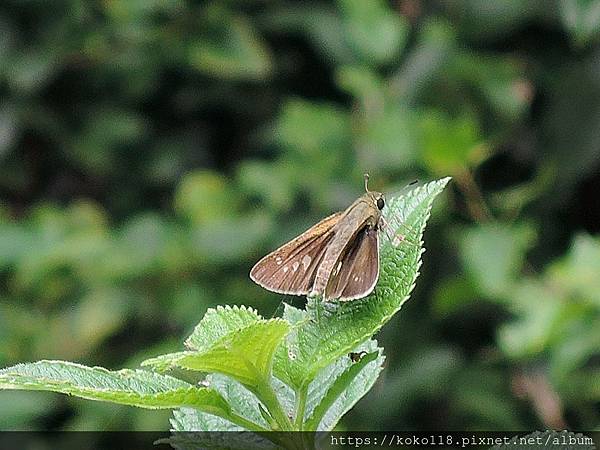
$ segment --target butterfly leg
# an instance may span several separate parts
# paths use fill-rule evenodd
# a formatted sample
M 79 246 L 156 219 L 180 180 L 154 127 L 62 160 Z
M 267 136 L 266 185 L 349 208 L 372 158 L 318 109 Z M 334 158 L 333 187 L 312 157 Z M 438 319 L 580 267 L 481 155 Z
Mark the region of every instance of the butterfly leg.
M 394 237 L 393 235 L 390 235 L 391 229 L 391 228 L 388 223 L 385 219 L 383 215 L 380 218 L 379 228 L 385 232 L 389 240 L 392 241 Z
M 388 239 L 396 248 L 402 242 L 406 241 L 417 247 L 420 245 L 415 241 L 408 239 L 407 236 L 401 233 L 397 229 L 394 233 L 391 226 L 383 216 L 381 216 L 380 224 L 380 228 L 385 231 Z M 403 227 L 409 231 L 413 231 L 409 227 L 401 223 L 400 222 L 398 228 Z

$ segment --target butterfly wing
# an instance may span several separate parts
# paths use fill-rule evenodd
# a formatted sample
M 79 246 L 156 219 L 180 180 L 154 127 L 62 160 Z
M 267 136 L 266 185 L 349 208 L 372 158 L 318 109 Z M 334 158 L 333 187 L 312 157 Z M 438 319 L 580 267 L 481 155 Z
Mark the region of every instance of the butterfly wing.
M 357 234 L 355 238 L 346 247 L 337 262 L 325 288 L 325 298 L 331 300 L 337 299 L 343 301 L 351 300 L 364 297 L 372 292 L 378 279 L 379 273 L 379 261 L 378 230 L 367 226 Z
M 336 213 L 324 219 L 297 237 L 266 256 L 256 263 L 250 273 L 251 279 L 268 290 L 279 293 L 293 295 L 306 295 L 310 291 L 316 275 L 317 270 L 323 258 L 328 244 L 335 234 L 333 228 L 338 222 L 343 213 Z

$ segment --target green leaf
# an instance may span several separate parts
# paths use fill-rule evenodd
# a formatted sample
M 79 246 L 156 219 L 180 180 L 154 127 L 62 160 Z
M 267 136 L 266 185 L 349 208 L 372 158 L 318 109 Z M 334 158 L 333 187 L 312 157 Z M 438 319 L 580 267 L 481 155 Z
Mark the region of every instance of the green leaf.
M 262 416 L 265 410 L 261 413 L 261 405 L 256 396 L 238 382 L 229 377 L 218 374 L 209 374 L 204 383 L 220 393 L 226 400 L 231 407 L 232 411 L 262 426 L 267 426 L 267 421 Z M 173 431 L 241 431 L 245 429 L 222 418 L 208 414 L 196 409 L 184 408 L 174 411 L 171 423 Z M 290 389 L 277 379 L 271 379 L 278 396 L 285 409 L 291 411 L 293 406 L 293 393 Z
M 261 317 L 254 309 L 243 306 L 234 306 L 232 307 L 228 305 L 224 307 L 218 305 L 216 309 L 209 308 L 206 313 L 191 335 L 186 339 L 185 344 L 188 348 L 201 352 L 208 350 L 217 341 L 233 331 L 240 329 L 261 319 Z
M 259 409 L 259 402 L 255 395 L 238 382 L 231 378 L 218 374 L 209 374 L 202 383 L 204 386 L 209 387 L 217 392 L 223 397 L 230 407 L 232 411 L 263 427 L 267 428 L 269 425 L 263 418 Z M 243 428 L 220 417 L 217 417 L 195 409 L 184 408 L 174 412 L 174 417 L 171 423 L 174 431 L 225 431 L 242 430 Z
M 364 167 L 370 167 L 379 171 L 385 171 L 392 167 L 397 170 L 412 167 L 415 162 L 417 151 L 415 141 L 413 120 L 410 111 L 397 108 L 388 108 L 374 119 L 368 122 L 358 138 L 360 147 L 370 149 L 359 153 L 358 157 L 360 165 Z
M 231 409 L 226 401 L 217 391 L 207 388 L 199 388 L 172 377 L 141 370 L 128 370 L 110 371 L 100 367 L 89 367 L 69 362 L 43 360 L 35 363 L 21 364 L 0 370 L 0 388 L 5 389 L 39 390 L 63 393 L 84 398 L 153 409 L 167 409 L 185 406 L 199 409 L 206 412 L 228 418 Z
M 53 52 L 46 48 L 33 48 L 28 45 L 28 52 L 23 49 L 8 61 L 5 61 L 5 68 L 2 68 L 12 91 L 19 93 L 31 94 L 44 88 L 47 84 L 51 82 L 60 66 L 59 55 L 53 54 Z
M 392 76 L 389 80 L 389 99 L 394 100 L 403 105 L 416 103 L 421 95 L 431 91 L 432 80 L 441 73 L 446 74 L 448 61 L 452 59 L 456 52 L 457 43 L 454 29 L 445 22 L 425 17 L 423 21 L 419 26 L 419 31 L 415 37 L 415 45 L 411 46 L 403 58 L 404 62 Z
M 308 318 L 293 328 L 277 351 L 274 366 L 274 374 L 297 391 L 306 388 L 319 371 L 376 333 L 400 308 L 408 298 L 417 277 L 423 250 L 421 240 L 423 232 L 433 201 L 442 191 L 450 178 L 445 178 L 413 189 L 404 195 L 390 199 L 383 213 L 388 224 L 388 232 L 381 233 L 380 277 L 374 292 L 366 298 L 348 302 L 323 303 L 319 298 L 309 298 L 307 304 Z
M 257 81 L 270 76 L 272 69 L 272 59 L 270 51 L 263 39 L 256 31 L 250 22 L 241 16 L 231 17 L 225 12 L 221 11 L 217 7 L 208 12 L 211 16 L 212 22 L 204 39 L 197 41 L 191 45 L 189 56 L 190 65 L 200 71 L 221 78 Z
M 550 366 L 554 382 L 560 382 L 570 372 L 584 364 L 587 359 L 593 355 L 600 335 L 597 331 L 598 313 L 598 269 L 600 265 L 600 247 L 596 239 L 583 235 L 574 240 L 573 246 L 567 255 L 551 265 L 540 278 L 522 278 L 511 291 L 510 301 L 507 305 L 515 316 L 515 320 L 501 326 L 498 332 L 499 347 L 511 358 L 521 358 L 550 353 Z
M 337 0 L 344 19 L 344 28 L 346 39 L 355 52 L 367 63 L 385 63 L 397 57 L 400 50 L 404 43 L 408 33 L 408 27 L 403 17 L 393 11 L 381 0 L 364 1 L 360 0 Z
M 270 377 L 272 360 L 274 352 L 281 340 L 289 330 L 289 325 L 286 321 L 279 319 L 259 320 L 245 327 L 228 333 L 219 339 L 213 341 L 202 347 L 201 351 L 189 351 L 170 354 L 144 361 L 141 365 L 150 365 L 159 369 L 163 369 L 174 366 L 197 371 L 221 373 L 230 376 L 247 386 L 255 388 L 268 381 Z
M 292 206 L 295 193 L 294 186 L 289 179 L 294 176 L 288 174 L 290 168 L 281 167 L 277 167 L 277 163 L 253 161 L 247 161 L 239 163 L 237 180 L 240 188 L 248 197 L 255 197 L 260 199 L 271 209 L 279 212 L 288 211 Z M 263 237 L 266 235 L 263 230 Z
M 173 411 L 173 417 L 170 422 L 172 431 L 183 431 L 187 432 L 202 431 L 243 431 L 244 428 L 229 421 L 221 417 L 205 413 L 197 409 L 191 408 L 183 408 Z
M 414 164 L 417 150 L 416 146 L 413 119 L 414 114 L 409 110 L 397 105 L 392 106 L 386 101 L 387 93 L 384 87 L 384 82 L 376 75 L 374 71 L 364 67 L 344 66 L 337 72 L 337 83 L 356 98 L 360 106 L 355 113 L 357 125 L 355 126 L 357 154 L 359 166 L 368 167 L 379 172 L 389 170 L 391 166 L 395 169 L 407 168 Z
M 459 52 L 449 63 L 446 69 L 448 78 L 458 80 L 457 88 L 469 95 L 469 91 L 473 91 L 481 100 L 485 100 L 485 107 L 489 107 L 493 111 L 498 122 L 495 126 L 505 126 L 514 122 L 526 112 L 533 95 L 533 87 L 530 81 L 525 77 L 525 73 L 517 60 L 503 59 L 482 55 L 474 55 L 470 53 Z
M 215 390 L 223 396 L 233 411 L 266 428 L 270 426 L 262 416 L 259 407 L 260 403 L 254 394 L 237 381 L 229 377 L 219 374 L 214 373 L 207 376 L 204 384 Z
M 357 401 L 369 391 L 379 376 L 385 357 L 381 354 L 382 349 L 377 347 L 377 342 L 371 340 L 353 350 L 357 353 L 366 352 L 359 361 L 354 362 L 348 357 L 341 357 L 330 366 L 322 370 L 310 385 L 308 391 L 308 397 L 306 411 L 307 418 L 304 426 L 304 430 L 332 430 L 343 415 L 351 409 Z
M 385 97 L 384 82 L 373 69 L 361 66 L 341 66 L 336 73 L 336 81 L 339 87 L 343 89 L 360 101 L 362 109 L 367 109 L 372 105 L 379 108 L 383 106 Z
M 572 293 L 576 296 L 596 307 L 600 307 L 600 277 L 597 276 L 600 272 L 600 239 L 584 234 L 579 234 L 574 240 L 571 248 L 566 256 L 552 265 L 549 269 L 549 275 L 553 283 L 558 283 L 565 289 Z
M 312 158 L 326 156 L 322 153 L 324 148 L 335 154 L 349 145 L 350 125 L 349 118 L 346 112 L 335 105 L 324 103 L 317 103 L 296 99 L 287 102 L 284 106 L 276 127 L 276 136 L 279 143 L 284 146 L 296 151 L 300 155 Z
M 498 331 L 498 345 L 509 357 L 516 358 L 530 357 L 539 354 L 545 350 L 553 335 L 553 331 L 565 312 L 563 303 L 560 298 L 560 294 L 538 280 L 523 280 L 512 292 L 511 307 L 517 318 L 512 322 L 502 325 Z
M 86 113 L 85 126 L 77 136 L 65 146 L 64 151 L 72 161 L 88 172 L 101 176 L 107 176 L 111 175 L 121 156 L 124 148 L 141 140 L 144 135 L 149 133 L 148 125 L 143 116 L 130 109 L 102 106 L 98 106 Z
M 465 116 L 457 118 L 451 118 L 447 114 L 437 111 L 429 111 L 423 115 L 420 123 L 421 135 L 421 146 L 423 150 L 423 161 L 429 170 L 435 173 L 458 173 L 471 163 L 476 163 L 481 157 L 483 141 L 482 134 L 476 118 L 471 116 Z
M 224 177 L 212 171 L 202 170 L 187 175 L 181 182 L 175 195 L 175 206 L 178 212 L 184 217 L 196 224 L 205 224 L 228 218 L 232 215 L 236 208 L 234 196 L 228 185 L 228 180 Z
M 281 319 L 263 320 L 253 310 L 242 307 L 228 307 L 210 310 L 187 341 L 187 346 L 195 350 L 164 355 L 145 361 L 141 364 L 154 366 L 158 371 L 174 367 L 206 372 L 214 372 L 226 375 L 236 380 L 252 391 L 266 406 L 276 422 L 278 428 L 290 429 L 291 425 L 281 408 L 279 399 L 271 384 L 272 361 L 274 353 L 281 340 L 289 330 L 289 324 Z
M 462 313 L 468 307 L 476 303 L 479 298 L 479 294 L 472 280 L 468 277 L 458 277 L 450 275 L 436 286 L 432 299 L 432 312 L 442 318 Z
M 386 373 L 385 394 L 384 398 L 367 403 L 357 412 L 360 417 L 366 418 L 379 415 L 378 409 L 391 407 L 403 417 L 408 417 L 413 406 L 425 400 L 434 402 L 442 396 L 447 394 L 451 382 L 462 367 L 460 351 L 451 348 L 435 346 L 431 347 L 427 345 L 419 344 L 416 352 L 412 356 L 406 355 L 401 364 L 401 368 L 391 373 Z
M 491 1 L 467 0 L 455 5 L 460 9 L 461 18 L 456 27 L 473 42 L 485 43 L 498 41 L 509 36 L 525 24 L 540 18 L 543 12 L 548 12 L 548 2 L 544 0 L 532 0 L 525 2 L 518 0 L 497 0 Z
M 21 259 L 23 254 L 26 254 L 28 248 L 32 248 L 34 244 L 35 240 L 31 232 L 12 223 L 0 223 L 0 268 L 4 269 L 16 263 Z
M 377 346 L 377 342 L 372 339 L 356 347 L 353 352 L 366 352 L 359 361 L 355 363 L 346 355 L 339 358 L 330 365 L 319 372 L 306 391 L 299 395 L 306 395 L 302 429 L 306 431 L 319 430 L 331 430 L 346 412 L 369 391 L 381 371 L 385 357 L 381 354 L 382 350 Z M 295 325 L 300 324 L 307 319 L 307 313 L 290 305 L 285 304 L 284 315 L 289 322 Z M 287 398 L 282 393 L 279 398 Z
M 533 228 L 527 225 L 511 226 L 499 224 L 484 224 L 466 230 L 461 238 L 460 247 L 461 258 L 464 266 L 472 276 L 481 293 L 493 297 L 501 297 L 508 294 L 516 281 L 525 260 L 525 254 L 534 241 L 535 235 Z M 495 255 L 491 259 L 490 255 Z
M 556 342 L 552 351 L 550 362 L 550 371 L 553 382 L 568 384 L 570 379 L 568 375 L 577 369 L 584 366 L 588 360 L 598 353 L 598 349 L 600 341 L 600 315 L 586 311 L 583 320 L 577 321 L 568 332 L 561 333 L 561 339 Z M 592 320 L 592 315 L 597 316 Z
M 600 3 L 593 0 L 563 0 L 559 2 L 559 7 L 561 18 L 565 27 L 571 34 L 574 41 L 579 45 L 584 45 L 595 39 L 600 32 Z
M 333 66 L 342 63 L 356 62 L 356 58 L 348 44 L 342 20 L 338 11 L 329 4 L 314 2 L 309 9 L 300 3 L 289 2 L 281 5 L 272 13 L 266 15 L 265 25 L 277 33 L 297 33 L 305 36 L 320 55 L 324 62 Z
M 118 21 L 128 22 L 142 21 L 155 14 L 163 13 L 164 14 L 177 14 L 184 5 L 181 0 L 115 0 L 102 5 L 106 14 L 113 20 Z

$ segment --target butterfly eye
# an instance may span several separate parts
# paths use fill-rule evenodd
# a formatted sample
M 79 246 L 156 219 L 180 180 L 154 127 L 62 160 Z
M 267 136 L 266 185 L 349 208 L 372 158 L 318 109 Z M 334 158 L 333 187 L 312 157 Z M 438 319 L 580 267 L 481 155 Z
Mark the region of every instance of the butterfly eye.
M 384 208 L 385 204 L 384 199 L 381 197 L 377 199 L 377 206 L 379 210 L 382 210 Z

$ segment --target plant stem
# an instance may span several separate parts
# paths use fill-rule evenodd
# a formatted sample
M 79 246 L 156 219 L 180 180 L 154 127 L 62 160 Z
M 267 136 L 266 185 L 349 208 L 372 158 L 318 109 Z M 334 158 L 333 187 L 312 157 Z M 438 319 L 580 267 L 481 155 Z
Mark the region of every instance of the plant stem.
M 294 425 L 295 429 L 299 431 L 303 431 L 303 423 L 304 419 L 307 395 L 308 386 L 303 385 L 296 393 L 295 416 L 295 420 Z
M 475 221 L 480 223 L 492 221 L 493 217 L 490 212 L 485 202 L 484 198 L 475 181 L 471 173 L 468 169 L 465 169 L 456 174 L 456 179 L 459 187 L 464 194 L 467 207 L 471 216 Z
M 255 395 L 260 399 L 279 426 L 282 431 L 294 431 L 294 427 L 291 422 L 287 414 L 284 412 L 278 399 L 270 384 L 269 380 L 263 380 L 254 390 Z

